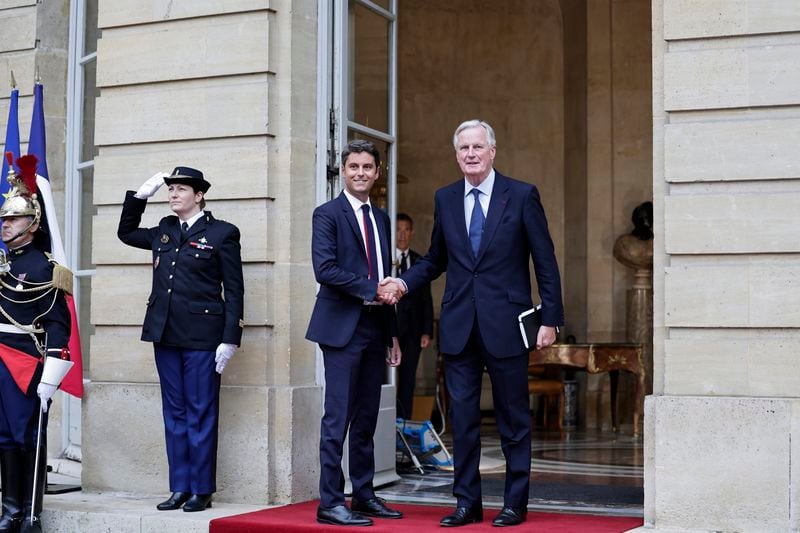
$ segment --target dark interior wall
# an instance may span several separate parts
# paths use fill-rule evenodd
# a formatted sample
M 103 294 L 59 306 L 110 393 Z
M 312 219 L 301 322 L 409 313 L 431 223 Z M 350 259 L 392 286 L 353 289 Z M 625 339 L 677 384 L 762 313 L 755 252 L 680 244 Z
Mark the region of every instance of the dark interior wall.
M 563 336 L 574 335 L 578 341 L 585 341 L 587 328 L 587 156 L 587 26 L 586 0 L 560 0 L 563 25 L 564 73 L 564 180 L 565 184 L 564 207 L 565 261 L 562 265 L 565 307 L 568 317 Z
M 426 248 L 433 221 L 433 195 L 436 189 L 461 178 L 452 144 L 453 130 L 464 120 L 480 118 L 489 122 L 496 130 L 498 146 L 495 166 L 502 173 L 536 184 L 540 189 L 559 257 L 563 261 L 564 222 L 563 218 L 564 162 L 563 69 L 561 16 L 557 0 L 531 2 L 524 0 L 489 2 L 478 0 L 445 1 L 403 0 L 399 17 L 398 81 L 399 85 L 399 174 L 408 178 L 408 182 L 399 184 L 398 208 L 414 216 L 417 229 L 415 248 Z

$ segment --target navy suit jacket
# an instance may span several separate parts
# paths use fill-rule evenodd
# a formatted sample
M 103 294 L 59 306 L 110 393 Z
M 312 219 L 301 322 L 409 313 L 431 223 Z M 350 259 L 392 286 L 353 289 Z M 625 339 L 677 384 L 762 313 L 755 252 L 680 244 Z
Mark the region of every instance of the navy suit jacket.
M 153 261 L 152 291 L 148 300 L 141 340 L 156 342 L 184 349 L 214 351 L 221 342 L 240 345 L 243 325 L 243 306 L 244 290 L 239 231 L 235 225 L 214 218 L 209 211 L 192 225 L 186 235 L 182 234 L 178 217 L 173 215 L 162 218 L 158 226 L 150 228 L 139 227 L 148 200 L 135 198 L 133 191 L 127 191 L 118 228 L 118 236 L 121 241 L 131 246 L 152 251 Z
M 529 264 L 532 257 L 542 306 L 542 324 L 550 326 L 562 326 L 564 318 L 559 271 L 544 211 L 536 187 L 496 173 L 484 231 L 477 259 L 473 256 L 465 220 L 464 200 L 465 184 L 463 179 L 436 191 L 434 224 L 429 252 L 402 276 L 410 291 L 416 290 L 446 271 L 447 275 L 440 316 L 440 346 L 443 353 L 459 354 L 466 346 L 476 314 L 483 341 L 489 352 L 496 357 L 512 357 L 526 352 L 516 319 L 520 313 L 532 307 Z
M 305 338 L 314 342 L 338 348 L 346 346 L 354 334 L 365 301 L 375 301 L 379 280 L 368 280 L 368 266 L 363 237 L 354 211 L 346 196 L 342 192 L 338 197 L 317 207 L 313 213 L 312 228 L 312 260 L 316 280 L 320 287 Z M 391 275 L 391 237 L 390 220 L 387 214 L 378 208 L 373 208 L 381 248 L 384 276 Z M 377 311 L 382 314 L 387 346 L 392 346 L 392 337 L 397 337 L 397 326 L 394 306 L 381 306 Z

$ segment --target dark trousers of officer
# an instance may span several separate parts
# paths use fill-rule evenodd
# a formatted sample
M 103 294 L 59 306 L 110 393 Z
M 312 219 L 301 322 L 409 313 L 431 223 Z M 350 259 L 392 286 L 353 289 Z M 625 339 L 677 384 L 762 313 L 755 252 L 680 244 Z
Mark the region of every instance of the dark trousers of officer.
M 397 398 L 397 417 L 408 419 L 412 418 L 413 406 L 413 399 L 416 382 L 416 372 L 421 352 L 420 337 L 414 335 L 401 335 L 399 339 L 402 356 L 401 363 L 398 368 L 397 379 L 398 377 Z M 429 414 L 423 418 L 427 419 Z
M 208 494 L 216 492 L 216 465 L 218 434 L 220 375 L 216 372 L 215 352 L 177 348 L 154 343 L 155 361 L 160 380 L 168 462 L 170 492 L 189 492 L 195 494 Z
M 366 500 L 374 497 L 373 480 L 375 468 L 373 438 L 377 422 L 382 384 L 384 380 L 387 349 L 383 324 L 379 318 L 381 306 L 364 306 L 354 334 L 347 346 L 338 348 L 322 345 L 326 380 L 324 410 L 321 425 L 320 452 L 320 507 L 329 508 L 344 504 L 344 477 L 341 465 L 343 454 L 343 444 L 349 428 L 349 471 L 354 499 Z
M 0 483 L 2 483 L 2 517 L 0 517 L 0 527 L 13 530 L 30 517 L 34 487 L 37 493 L 34 516 L 38 518 L 42 510 L 47 458 L 46 443 L 47 413 L 43 413 L 41 447 L 39 458 L 39 476 L 35 483 L 37 429 L 40 406 L 40 400 L 36 394 L 25 395 L 19 388 L 5 365 L 0 362 Z
M 522 354 L 510 357 L 498 358 L 488 354 L 476 318 L 467 345 L 460 354 L 444 354 L 445 377 L 450 399 L 449 411 L 453 435 L 454 485 L 453 493 L 459 506 L 471 507 L 480 506 L 482 500 L 479 467 L 481 451 L 480 436 L 480 401 L 483 370 L 487 369 L 491 380 L 496 421 L 506 462 L 504 505 L 519 508 L 526 508 L 528 499 L 531 453 L 531 432 L 529 411 L 528 378 L 528 354 Z
M 0 363 L 0 449 L 16 449 L 34 450 L 37 438 L 36 432 L 37 430 L 40 401 L 36 394 L 26 395 L 21 391 L 8 370 L 4 364 Z M 45 433 L 47 418 L 47 413 L 44 413 L 42 442 L 46 442 Z

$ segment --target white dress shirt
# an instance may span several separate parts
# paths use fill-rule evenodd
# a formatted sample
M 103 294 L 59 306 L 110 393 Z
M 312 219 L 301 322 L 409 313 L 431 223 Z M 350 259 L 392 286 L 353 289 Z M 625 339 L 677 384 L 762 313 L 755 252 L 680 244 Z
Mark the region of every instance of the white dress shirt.
M 199 212 L 187 220 L 181 220 L 181 227 L 184 222 L 187 224 L 188 228 L 191 228 L 194 223 L 198 220 L 204 215 L 204 211 L 201 209 Z

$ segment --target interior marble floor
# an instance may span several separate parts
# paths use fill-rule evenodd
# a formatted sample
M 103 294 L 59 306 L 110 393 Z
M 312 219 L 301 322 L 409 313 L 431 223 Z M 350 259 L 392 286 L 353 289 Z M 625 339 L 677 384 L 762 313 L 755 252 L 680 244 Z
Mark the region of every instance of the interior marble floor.
M 643 441 L 628 434 L 594 431 L 534 432 L 531 459 L 531 487 L 528 510 L 576 512 L 607 515 L 642 516 L 643 494 Z M 455 500 L 451 493 L 453 478 L 452 472 L 426 468 L 424 475 L 411 468 L 401 466 L 397 469 L 402 481 L 379 489 L 378 494 L 389 501 L 453 505 Z M 481 472 L 484 507 L 502 507 L 505 465 L 498 435 L 493 424 L 483 423 Z M 449 450 L 452 436 L 446 433 L 441 436 Z

